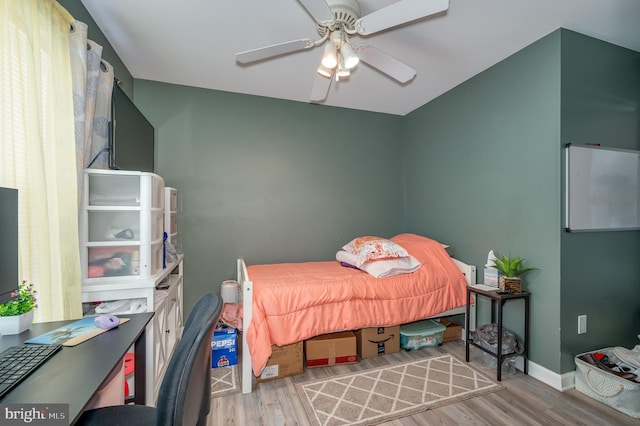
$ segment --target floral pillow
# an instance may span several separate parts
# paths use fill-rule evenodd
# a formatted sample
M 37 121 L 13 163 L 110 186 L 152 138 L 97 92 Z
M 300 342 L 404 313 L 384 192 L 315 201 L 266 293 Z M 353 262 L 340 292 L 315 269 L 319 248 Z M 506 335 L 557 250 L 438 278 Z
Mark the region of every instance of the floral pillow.
M 408 257 L 409 253 L 404 248 L 390 240 L 383 238 L 372 236 L 363 236 L 354 239 L 341 248 L 357 257 L 357 262 L 355 266 L 360 267 L 365 263 L 374 260 L 388 259 Z

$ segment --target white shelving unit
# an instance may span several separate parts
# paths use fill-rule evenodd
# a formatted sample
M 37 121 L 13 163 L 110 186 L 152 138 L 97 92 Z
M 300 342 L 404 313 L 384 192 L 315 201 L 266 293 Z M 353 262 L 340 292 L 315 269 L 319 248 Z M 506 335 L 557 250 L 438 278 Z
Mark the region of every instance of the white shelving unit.
M 165 202 L 164 215 L 164 229 L 168 236 L 167 242 L 171 243 L 178 251 L 178 209 L 179 209 L 177 188 L 165 187 L 164 202 Z
M 183 256 L 179 255 L 177 261 L 163 268 L 164 197 L 165 191 L 163 178 L 152 173 L 114 170 L 88 169 L 84 171 L 83 201 L 80 222 L 82 277 L 82 303 L 97 302 L 111 302 L 129 299 L 144 299 L 147 312 L 156 312 L 147 329 L 146 356 L 146 405 L 155 405 L 159 388 L 169 360 L 182 334 L 183 324 Z

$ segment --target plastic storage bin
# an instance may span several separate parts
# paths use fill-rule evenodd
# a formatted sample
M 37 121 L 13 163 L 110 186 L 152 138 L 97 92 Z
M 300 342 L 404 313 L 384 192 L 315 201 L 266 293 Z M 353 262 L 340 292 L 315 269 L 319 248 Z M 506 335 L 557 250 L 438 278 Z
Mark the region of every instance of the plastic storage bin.
M 416 322 L 400 325 L 400 344 L 403 349 L 410 350 L 415 350 L 424 347 L 432 347 L 442 345 L 444 333 L 446 326 L 435 320 L 422 320 Z
M 178 212 L 178 200 L 177 189 L 172 187 L 165 187 L 165 210 L 171 212 Z
M 149 278 L 161 272 L 163 268 L 163 246 L 165 193 L 163 179 L 159 176 L 151 173 L 131 171 L 92 169 L 85 169 L 84 174 L 83 200 L 80 218 L 81 258 L 83 284 L 108 284 L 114 277 L 127 277 L 135 279 L 144 279 Z
M 177 250 L 178 230 L 178 212 L 179 204 L 177 190 L 176 188 L 168 187 L 164 188 L 165 193 L 164 200 L 165 198 L 164 221 L 164 230 L 167 234 L 167 242 L 173 245 Z

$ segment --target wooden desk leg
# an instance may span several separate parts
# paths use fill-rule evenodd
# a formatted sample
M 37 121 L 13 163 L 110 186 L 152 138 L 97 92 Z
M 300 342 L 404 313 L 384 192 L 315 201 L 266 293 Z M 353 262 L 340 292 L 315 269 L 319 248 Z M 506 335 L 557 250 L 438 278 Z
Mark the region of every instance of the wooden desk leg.
M 134 404 L 145 405 L 146 401 L 146 328 L 135 342 L 134 347 L 135 352 L 134 357 L 135 368 L 134 375 Z

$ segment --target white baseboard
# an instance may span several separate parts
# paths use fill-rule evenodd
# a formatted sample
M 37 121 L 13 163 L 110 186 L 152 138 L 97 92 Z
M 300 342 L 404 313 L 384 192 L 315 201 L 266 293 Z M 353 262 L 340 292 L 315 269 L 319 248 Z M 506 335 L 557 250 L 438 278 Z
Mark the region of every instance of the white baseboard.
M 529 360 L 528 363 L 528 373 L 531 377 L 544 383 L 561 392 L 563 392 L 574 388 L 575 384 L 575 371 L 567 372 L 569 373 L 559 374 L 554 372 Z M 516 361 L 516 368 L 521 371 L 523 370 L 524 361 L 522 357 L 518 357 Z

